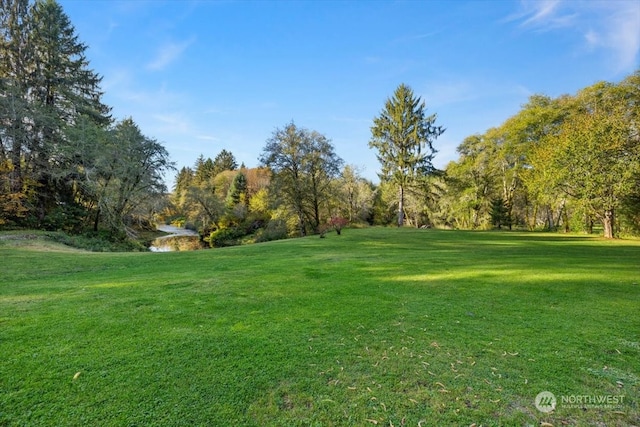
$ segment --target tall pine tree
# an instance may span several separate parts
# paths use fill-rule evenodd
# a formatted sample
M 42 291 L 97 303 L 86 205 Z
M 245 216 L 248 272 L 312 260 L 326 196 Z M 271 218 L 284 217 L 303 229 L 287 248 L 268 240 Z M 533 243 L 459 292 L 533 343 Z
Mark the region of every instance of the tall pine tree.
M 374 124 L 371 129 L 372 137 L 369 143 L 370 148 L 375 148 L 378 152 L 377 157 L 383 169 L 379 175 L 382 181 L 392 183 L 398 187 L 398 213 L 397 222 L 399 227 L 404 224 L 404 203 L 406 190 L 422 182 L 424 178 L 434 170 L 432 163 L 435 151 L 432 145 L 433 141 L 444 132 L 444 128 L 435 125 L 436 115 L 426 116 L 426 109 L 425 104 L 420 97 L 415 97 L 412 89 L 405 84 L 401 84 L 395 91 L 392 97 L 387 100 L 384 108 L 378 117 L 374 118 Z
M 29 44 L 30 17 L 28 0 L 0 0 L 0 170 L 0 223 L 18 221 L 27 214 L 27 198 L 24 162 L 25 155 L 32 132 L 32 123 L 28 96 L 30 84 L 27 78 L 33 68 L 33 52 Z
M 45 225 L 45 218 L 57 210 L 73 204 L 75 197 L 69 174 L 74 168 L 68 165 L 68 150 L 65 130 L 71 127 L 83 116 L 104 127 L 110 123 L 109 108 L 101 102 L 100 77 L 89 68 L 85 53 L 87 47 L 80 42 L 69 19 L 55 0 L 38 0 L 30 7 L 28 0 L 0 0 L 0 27 L 2 55 L 0 61 L 0 139 L 0 188 L 3 192 L 0 203 L 8 198 L 21 201 L 30 212 L 33 225 Z M 20 198 L 11 197 L 20 193 Z
M 100 77 L 90 69 L 85 54 L 87 46 L 80 42 L 73 26 L 60 5 L 54 0 L 38 0 L 34 5 L 31 12 L 32 26 L 30 37 L 34 52 L 34 68 L 31 78 L 32 98 L 35 114 L 34 121 L 37 133 L 32 141 L 31 150 L 35 179 L 39 184 L 37 203 L 38 217 L 41 220 L 57 206 L 67 206 L 74 201 L 73 188 L 69 186 L 68 169 L 62 156 L 66 139 L 64 132 L 65 127 L 73 125 L 81 115 L 105 127 L 110 122 L 109 108 L 101 102 Z

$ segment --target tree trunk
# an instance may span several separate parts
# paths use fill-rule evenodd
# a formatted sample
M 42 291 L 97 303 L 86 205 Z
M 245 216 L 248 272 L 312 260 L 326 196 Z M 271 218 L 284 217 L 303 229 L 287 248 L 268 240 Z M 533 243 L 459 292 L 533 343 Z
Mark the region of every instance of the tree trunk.
M 564 227 L 564 232 L 567 233 L 570 231 L 569 226 L 569 222 L 568 215 L 566 207 L 566 201 L 564 198 L 563 200 L 558 213 L 558 226 L 560 226 L 561 220 Z
M 100 216 L 100 209 L 99 207 L 96 211 L 93 228 L 93 231 L 96 232 L 98 231 Z
M 314 227 L 316 231 L 318 230 L 321 223 L 320 219 L 320 215 L 319 202 L 317 196 L 314 196 L 313 204 L 314 210 L 314 223 L 315 221 Z
M 301 209 L 298 212 L 298 223 L 300 235 L 302 237 L 306 236 L 305 222 L 304 219 L 304 213 Z
M 591 216 L 587 214 L 585 214 L 585 222 L 586 230 L 588 234 L 593 234 L 593 220 Z
M 604 234 L 604 238 L 614 238 L 614 232 L 615 220 L 614 209 L 609 209 L 605 211 L 602 221 L 603 222 Z
M 471 219 L 472 225 L 472 229 L 477 229 L 479 225 L 480 209 L 479 205 L 478 208 L 472 208 L 472 213 L 473 211 L 472 217 L 472 221 Z
M 530 231 L 534 231 L 536 227 L 537 223 L 538 207 L 539 207 L 538 203 L 535 203 L 533 211 L 531 220 L 529 224 L 529 227 Z
M 398 227 L 402 227 L 404 223 L 404 188 L 401 184 L 400 189 L 400 191 L 398 207 L 398 214 L 397 221 Z

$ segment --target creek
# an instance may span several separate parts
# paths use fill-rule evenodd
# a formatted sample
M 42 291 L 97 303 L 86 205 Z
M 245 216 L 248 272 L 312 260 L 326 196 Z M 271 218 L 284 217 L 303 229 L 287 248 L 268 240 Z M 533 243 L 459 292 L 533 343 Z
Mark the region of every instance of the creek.
M 149 250 L 153 252 L 159 252 L 180 251 L 201 249 L 203 246 L 200 241 L 200 237 L 198 233 L 192 230 L 187 229 L 164 224 L 157 225 L 157 230 L 170 234 L 156 238 L 149 247 Z

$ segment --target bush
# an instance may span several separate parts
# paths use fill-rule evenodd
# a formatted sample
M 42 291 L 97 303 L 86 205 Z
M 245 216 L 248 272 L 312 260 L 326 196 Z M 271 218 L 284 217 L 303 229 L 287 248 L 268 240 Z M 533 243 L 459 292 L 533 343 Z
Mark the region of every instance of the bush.
M 332 217 L 329 222 L 329 225 L 335 230 L 338 235 L 342 234 L 341 233 L 342 228 L 346 226 L 348 224 L 348 220 L 342 217 Z
M 82 207 L 72 204 L 61 204 L 54 209 L 45 216 L 42 222 L 41 227 L 46 230 L 51 231 L 63 231 L 77 234 L 82 230 L 86 212 Z
M 349 223 L 348 220 L 342 217 L 333 217 L 325 224 L 321 224 L 318 229 L 321 238 L 324 238 L 325 234 L 332 229 L 336 231 L 337 235 L 341 235 L 342 229 Z
M 231 227 L 229 228 L 222 228 L 210 233 L 209 237 L 210 238 L 206 239 L 211 247 L 221 247 L 239 245 L 239 239 L 245 236 L 246 234 L 245 230 L 241 228 Z
M 270 220 L 264 229 L 261 229 L 256 232 L 255 242 L 264 242 L 276 240 L 286 239 L 288 235 L 287 225 L 285 221 L 280 219 Z

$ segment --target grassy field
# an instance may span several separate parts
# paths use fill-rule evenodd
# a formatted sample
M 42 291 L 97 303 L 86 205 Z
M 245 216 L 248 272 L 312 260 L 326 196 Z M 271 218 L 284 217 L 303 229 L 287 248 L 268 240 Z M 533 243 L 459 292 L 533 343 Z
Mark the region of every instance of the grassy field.
M 640 425 L 640 241 L 605 241 L 597 238 L 548 234 L 472 232 L 372 228 L 344 231 L 342 236 L 314 237 L 208 251 L 165 253 L 88 253 L 30 240 L 0 239 L 0 425 L 103 426 L 391 426 Z M 554 412 L 541 412 L 534 403 L 541 391 L 551 391 L 557 400 Z

